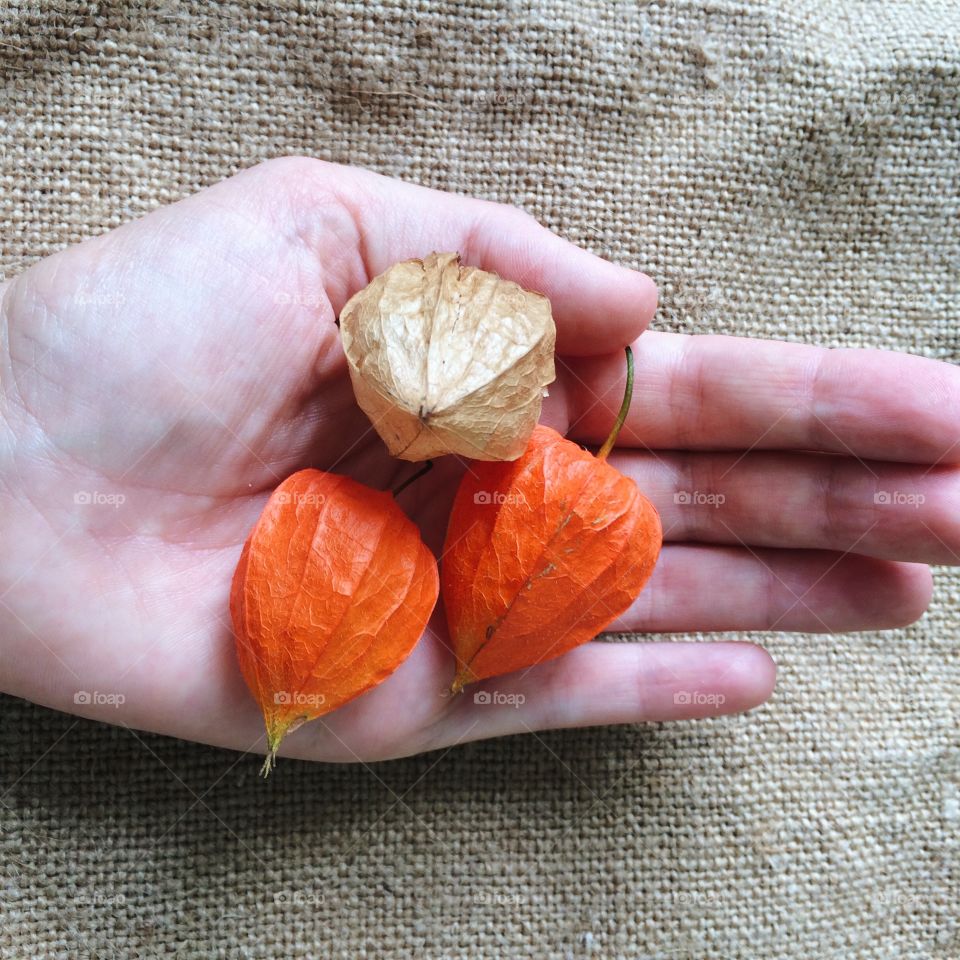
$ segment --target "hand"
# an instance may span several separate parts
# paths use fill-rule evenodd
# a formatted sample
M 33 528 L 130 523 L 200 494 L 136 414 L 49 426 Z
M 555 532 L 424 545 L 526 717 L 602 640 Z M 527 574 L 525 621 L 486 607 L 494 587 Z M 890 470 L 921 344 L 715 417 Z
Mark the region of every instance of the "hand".
M 656 288 L 644 275 L 611 265 L 557 238 L 516 209 L 445 194 L 308 158 L 270 161 L 136 222 L 44 260 L 0 289 L 2 309 L 0 476 L 0 685 L 8 692 L 90 717 L 239 749 L 263 749 L 262 718 L 239 673 L 228 616 L 228 589 L 240 548 L 273 486 L 308 464 L 345 473 L 376 487 L 392 487 L 416 467 L 390 459 L 353 397 L 334 321 L 348 297 L 395 261 L 439 250 L 459 250 L 466 260 L 548 294 L 558 325 L 558 380 L 545 407 L 545 422 L 585 443 L 598 443 L 609 430 L 623 384 L 622 346 L 638 337 L 655 310 Z M 948 365 L 906 356 L 719 338 L 650 334 L 635 343 L 638 375 L 631 415 L 611 462 L 635 478 L 661 511 L 667 542 L 652 582 L 615 628 L 628 631 L 849 630 L 904 625 L 922 614 L 931 593 L 926 562 L 954 562 L 959 544 L 956 467 L 934 465 L 960 453 L 954 441 L 960 378 Z M 747 709 L 768 697 L 775 679 L 771 658 L 754 644 L 592 643 L 534 669 L 478 687 L 515 695 L 519 706 L 475 703 L 472 694 L 444 696 L 454 670 L 440 613 L 411 657 L 381 687 L 290 736 L 281 754 L 341 761 L 398 756 L 483 737 L 551 727 L 694 717 Z M 448 458 L 399 497 L 435 553 L 441 550 L 446 515 L 463 465 Z

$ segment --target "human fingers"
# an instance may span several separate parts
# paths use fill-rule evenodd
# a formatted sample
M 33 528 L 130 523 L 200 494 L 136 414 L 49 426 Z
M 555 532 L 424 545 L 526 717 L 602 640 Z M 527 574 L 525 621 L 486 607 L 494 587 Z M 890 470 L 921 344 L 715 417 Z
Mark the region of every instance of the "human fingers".
M 591 642 L 553 660 L 524 671 L 490 679 L 468 687 L 451 707 L 442 732 L 448 743 L 557 728 L 700 718 L 740 712 L 756 707 L 769 697 L 775 684 L 776 668 L 768 653 L 754 644 L 739 642 L 700 643 L 656 642 L 627 644 Z
M 655 632 L 766 631 L 835 632 L 894 628 L 911 623 L 922 615 L 931 598 L 932 582 L 929 568 L 922 564 L 903 563 L 829 551 L 776 549 L 666 543 L 649 582 L 632 606 L 608 628 L 612 630 Z
M 956 427 L 960 401 L 960 369 L 950 364 L 891 351 L 825 348 L 784 342 L 722 336 L 696 336 L 650 332 L 634 343 L 636 375 L 630 412 L 619 438 L 619 445 L 654 449 L 731 450 L 790 449 L 838 453 L 861 458 L 917 463 L 960 462 L 960 435 Z M 557 367 L 572 438 L 598 444 L 606 435 L 622 399 L 626 368 L 621 352 L 588 358 L 567 358 Z
M 610 463 L 633 480 L 658 508 L 667 540 L 802 549 L 854 550 L 859 554 L 888 559 L 943 564 L 960 564 L 960 468 L 954 465 L 925 466 L 864 460 L 842 456 L 779 452 L 721 453 L 674 451 L 623 451 L 613 452 Z

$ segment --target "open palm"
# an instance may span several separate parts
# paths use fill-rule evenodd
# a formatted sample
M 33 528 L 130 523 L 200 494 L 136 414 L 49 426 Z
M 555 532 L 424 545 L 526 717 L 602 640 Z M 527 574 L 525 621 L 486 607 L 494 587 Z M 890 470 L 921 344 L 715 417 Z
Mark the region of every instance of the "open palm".
M 629 631 L 763 630 L 837 631 L 900 625 L 919 617 L 930 598 L 929 562 L 954 562 L 959 543 L 955 433 L 960 384 L 954 368 L 914 357 L 733 339 L 641 333 L 653 314 L 657 293 L 650 279 L 568 245 L 516 209 L 433 191 L 308 158 L 286 158 L 261 165 L 148 217 L 44 260 L 2 288 L 0 482 L 0 683 L 5 691 L 88 716 L 239 749 L 263 749 L 262 719 L 237 669 L 227 609 L 229 586 L 240 548 L 272 488 L 305 465 L 342 472 L 378 488 L 394 487 L 416 467 L 390 458 L 353 397 L 334 320 L 348 297 L 397 260 L 448 249 L 552 298 L 558 329 L 558 379 L 545 406 L 544 421 L 584 443 L 597 443 L 607 433 L 623 390 L 622 347 L 635 339 L 638 372 L 631 415 L 611 462 L 636 479 L 662 513 L 667 543 L 652 582 L 616 628 Z M 558 726 L 702 716 L 748 708 L 766 698 L 773 686 L 774 666 L 763 650 L 751 644 L 591 643 L 555 661 L 480 686 L 514 696 L 491 703 L 444 695 L 454 671 L 441 610 L 412 655 L 381 687 L 288 737 L 281 754 L 327 760 L 377 759 L 493 735 Z M 439 557 L 450 503 L 465 464 L 448 457 L 399 497 Z

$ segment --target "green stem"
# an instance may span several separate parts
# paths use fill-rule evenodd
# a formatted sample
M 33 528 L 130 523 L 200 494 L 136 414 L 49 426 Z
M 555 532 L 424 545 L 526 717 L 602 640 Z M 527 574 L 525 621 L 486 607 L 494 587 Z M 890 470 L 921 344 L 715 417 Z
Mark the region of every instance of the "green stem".
M 403 482 L 392 491 L 394 497 L 397 496 L 410 485 L 430 471 L 433 467 L 433 461 L 428 459 L 423 467 Z
M 627 380 L 623 400 L 614 425 L 609 435 L 597 455 L 598 459 L 605 460 L 613 448 L 626 418 L 631 404 L 634 376 L 634 366 L 632 348 L 628 345 L 625 350 L 627 365 Z

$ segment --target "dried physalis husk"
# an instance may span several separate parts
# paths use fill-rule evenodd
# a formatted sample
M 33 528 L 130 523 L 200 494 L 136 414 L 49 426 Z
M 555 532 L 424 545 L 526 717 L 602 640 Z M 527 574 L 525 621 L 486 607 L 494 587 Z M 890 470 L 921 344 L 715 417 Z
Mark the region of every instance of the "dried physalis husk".
M 340 315 L 340 330 L 356 397 L 393 456 L 415 461 L 452 453 L 479 460 L 513 460 L 521 455 L 538 420 L 546 386 L 554 380 L 555 329 L 548 298 L 491 273 L 461 264 L 457 253 L 433 253 L 426 257 L 397 263 L 349 300 Z

